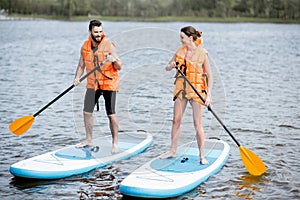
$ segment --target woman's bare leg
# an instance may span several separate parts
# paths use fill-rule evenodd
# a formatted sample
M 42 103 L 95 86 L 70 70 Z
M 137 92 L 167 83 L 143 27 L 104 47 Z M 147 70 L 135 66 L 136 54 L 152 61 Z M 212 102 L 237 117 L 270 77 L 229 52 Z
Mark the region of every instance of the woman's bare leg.
M 181 100 L 178 98 L 177 98 L 174 103 L 173 118 L 172 128 L 171 135 L 171 150 L 169 153 L 162 156 L 160 157 L 163 159 L 172 157 L 176 157 L 176 153 L 178 144 L 178 141 L 180 133 L 180 127 L 184 111 L 185 111 L 187 103 L 187 99 L 183 99 Z
M 193 115 L 194 125 L 196 131 L 196 135 L 199 151 L 200 163 L 204 165 L 208 164 L 208 162 L 205 158 L 204 153 L 204 146 L 205 138 L 203 126 L 202 121 L 202 115 L 204 106 L 199 103 L 196 101 L 192 101 L 191 103 L 193 111 Z

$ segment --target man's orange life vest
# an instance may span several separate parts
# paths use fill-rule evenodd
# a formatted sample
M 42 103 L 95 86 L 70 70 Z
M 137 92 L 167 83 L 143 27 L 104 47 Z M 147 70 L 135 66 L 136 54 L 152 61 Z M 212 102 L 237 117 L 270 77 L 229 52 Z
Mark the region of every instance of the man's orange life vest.
M 96 90 L 99 89 L 104 90 L 115 91 L 119 91 L 119 81 L 118 70 L 114 68 L 113 63 L 109 62 L 107 62 L 92 74 L 87 77 L 87 81 L 86 88 L 92 88 Z M 103 36 L 102 40 L 98 46 L 98 49 L 94 50 L 96 52 L 93 52 L 92 47 L 92 39 L 90 35 L 88 39 L 88 40 L 85 41 L 82 47 L 82 54 L 86 68 L 86 74 L 90 71 L 95 67 L 105 60 L 106 56 L 111 52 L 110 47 L 111 49 L 111 45 L 115 45 L 109 40 L 108 40 L 104 37 Z
M 204 62 L 208 53 L 200 44 L 196 49 L 190 60 L 186 60 L 187 46 L 183 46 L 178 49 L 175 56 L 175 62 L 177 62 L 179 67 L 204 99 L 206 98 L 207 81 L 206 80 L 207 77 L 205 73 L 203 68 Z M 202 104 L 204 104 L 198 96 L 191 87 L 179 73 L 177 72 L 176 76 L 174 94 L 174 100 L 177 98 L 183 99 L 182 98 L 192 99 L 197 101 Z

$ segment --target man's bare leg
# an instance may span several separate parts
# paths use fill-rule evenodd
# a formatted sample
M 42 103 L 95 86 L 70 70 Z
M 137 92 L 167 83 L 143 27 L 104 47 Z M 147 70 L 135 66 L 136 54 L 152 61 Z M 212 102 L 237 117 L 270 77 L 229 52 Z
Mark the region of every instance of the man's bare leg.
M 118 143 L 118 123 L 117 119 L 116 114 L 110 114 L 112 115 L 108 115 L 110 127 L 111 132 L 112 136 L 112 148 L 111 152 L 114 153 L 115 153 L 119 152 Z
M 93 145 L 92 140 L 93 124 L 94 124 L 93 119 L 93 113 L 85 112 L 83 112 L 84 117 L 84 121 L 86 133 L 86 139 L 84 140 L 80 143 L 75 146 L 78 148 L 86 146 L 91 146 Z

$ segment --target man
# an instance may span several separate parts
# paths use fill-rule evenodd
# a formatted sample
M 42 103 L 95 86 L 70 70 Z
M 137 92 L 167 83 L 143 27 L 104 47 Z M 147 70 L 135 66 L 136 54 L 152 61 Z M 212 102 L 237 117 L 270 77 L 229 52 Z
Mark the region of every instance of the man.
M 86 139 L 75 146 L 77 147 L 92 146 L 93 118 L 93 110 L 100 96 L 103 95 L 105 102 L 106 113 L 108 117 L 112 138 L 112 153 L 118 152 L 118 123 L 115 110 L 116 93 L 119 89 L 119 80 L 118 71 L 121 70 L 121 61 L 118 57 L 114 43 L 106 38 L 100 21 L 96 20 L 91 20 L 89 26 L 89 38 L 84 43 L 81 49 L 81 54 L 76 73 L 74 83 L 75 87 L 80 84 L 79 78 L 83 75 L 85 68 L 87 73 L 96 67 L 102 62 L 106 61 L 100 68 L 87 77 L 86 92 L 84 102 L 84 107 L 83 111 L 86 134 Z

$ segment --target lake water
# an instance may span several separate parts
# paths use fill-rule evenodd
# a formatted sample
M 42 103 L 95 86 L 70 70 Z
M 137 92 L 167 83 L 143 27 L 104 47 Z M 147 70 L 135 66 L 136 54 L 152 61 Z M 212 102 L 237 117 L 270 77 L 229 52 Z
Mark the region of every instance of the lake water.
M 116 162 L 104 168 L 96 169 L 87 173 L 57 180 L 25 180 L 15 179 L 9 172 L 9 166 L 15 162 L 69 145 L 77 143 L 85 136 L 82 119 L 82 102 L 85 88 L 83 83 L 39 115 L 28 132 L 19 137 L 12 134 L 8 129 L 9 124 L 19 117 L 33 114 L 72 84 L 82 43 L 87 37 L 88 22 L 42 21 L 0 21 L 0 66 L 2 70 L 0 77 L 1 146 L 0 155 L 0 199 L 125 199 L 118 189 L 118 184 L 130 173 L 143 163 L 169 150 L 173 107 L 172 96 L 174 77 L 174 71 L 168 72 L 163 69 L 179 45 L 179 29 L 189 24 L 203 30 L 204 46 L 209 52 L 214 76 L 213 100 L 212 106 L 239 142 L 257 154 L 264 162 L 267 167 L 266 173 L 260 177 L 254 177 L 248 174 L 240 158 L 239 149 L 229 136 L 219 125 L 206 109 L 204 113 L 204 126 L 207 137 L 218 137 L 231 145 L 230 157 L 221 171 L 193 190 L 175 199 L 299 199 L 300 177 L 299 149 L 300 115 L 299 103 L 300 99 L 300 26 L 292 24 L 222 23 L 191 23 L 179 22 L 159 23 L 115 22 L 105 21 L 103 26 L 107 36 L 116 43 L 118 52 L 123 62 L 123 69 L 120 73 L 121 81 L 121 89 L 117 98 L 117 114 L 119 121 L 120 131 L 144 130 L 153 134 L 155 143 L 144 152 L 127 160 Z M 190 106 L 187 107 L 182 126 L 180 145 L 193 140 L 195 133 L 193 126 Z M 94 137 L 110 134 L 107 119 L 103 111 L 103 100 L 101 100 L 101 112 L 95 112 L 96 119 Z

